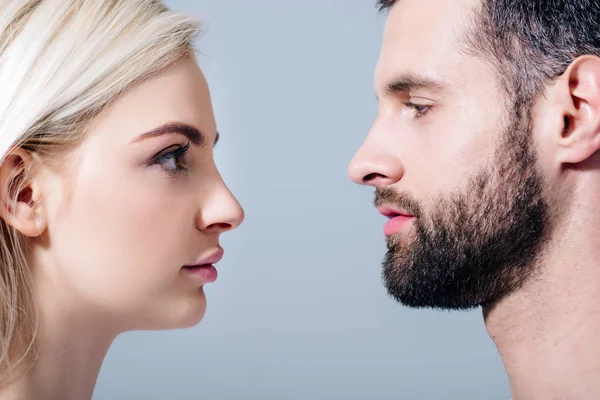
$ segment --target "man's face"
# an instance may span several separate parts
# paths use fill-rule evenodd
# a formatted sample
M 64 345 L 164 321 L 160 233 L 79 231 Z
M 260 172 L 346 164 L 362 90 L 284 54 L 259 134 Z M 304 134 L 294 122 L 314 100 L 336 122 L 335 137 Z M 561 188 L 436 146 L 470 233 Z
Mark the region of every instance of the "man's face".
M 391 9 L 384 35 L 382 49 L 375 75 L 375 87 L 379 102 L 379 114 L 366 140 L 350 164 L 349 173 L 354 182 L 376 186 L 375 204 L 390 220 L 384 229 L 388 245 L 388 251 L 383 266 L 384 279 L 390 295 L 408 306 L 462 309 L 492 302 L 517 288 L 535 271 L 534 262 L 545 236 L 548 217 L 543 187 L 544 181 L 537 167 L 529 119 L 516 119 L 511 103 L 497 81 L 494 68 L 482 58 L 463 52 L 460 35 L 467 34 L 478 0 L 401 0 Z

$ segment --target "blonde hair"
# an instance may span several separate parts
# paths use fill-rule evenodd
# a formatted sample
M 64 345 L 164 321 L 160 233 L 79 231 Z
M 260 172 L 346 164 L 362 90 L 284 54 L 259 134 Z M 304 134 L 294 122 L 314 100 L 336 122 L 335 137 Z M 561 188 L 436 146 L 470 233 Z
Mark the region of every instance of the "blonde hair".
M 159 0 L 0 0 L 0 157 L 3 161 L 12 148 L 19 146 L 31 152 L 35 159 L 50 158 L 79 141 L 92 120 L 134 85 L 148 78 L 193 52 L 193 43 L 201 31 L 201 24 L 196 18 L 170 10 Z M 37 314 L 35 310 L 32 284 L 26 260 L 27 240 L 4 221 L 0 219 L 0 381 L 6 379 L 15 366 L 24 361 L 30 361 L 37 327 Z

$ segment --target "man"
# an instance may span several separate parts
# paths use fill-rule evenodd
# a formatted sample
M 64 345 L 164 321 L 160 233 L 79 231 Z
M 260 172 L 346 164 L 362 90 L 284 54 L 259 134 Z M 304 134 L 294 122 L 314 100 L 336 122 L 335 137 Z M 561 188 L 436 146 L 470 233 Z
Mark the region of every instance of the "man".
M 600 399 L 600 0 L 381 0 L 378 5 L 389 12 L 374 84 L 380 111 L 367 138 L 349 165 L 349 174 L 355 182 L 376 187 L 375 204 L 381 213 L 390 218 L 384 229 L 389 249 L 383 263 L 383 278 L 391 296 L 409 307 L 465 310 L 482 305 L 486 328 L 499 349 L 510 380 L 513 399 Z

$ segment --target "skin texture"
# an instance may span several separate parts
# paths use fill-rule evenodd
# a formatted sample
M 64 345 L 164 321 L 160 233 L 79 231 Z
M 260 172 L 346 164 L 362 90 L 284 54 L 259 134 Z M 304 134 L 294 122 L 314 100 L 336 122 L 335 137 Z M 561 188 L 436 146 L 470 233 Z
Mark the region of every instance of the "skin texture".
M 392 6 L 386 26 L 380 57 L 375 73 L 375 90 L 379 100 L 379 113 L 366 139 L 349 165 L 349 175 L 355 182 L 376 187 L 376 203 L 404 209 L 415 217 L 388 238 L 389 253 L 384 264 L 384 277 L 392 295 L 411 306 L 466 308 L 482 304 L 487 330 L 498 347 L 509 376 L 514 399 L 595 399 L 599 394 L 600 352 L 596 333 L 600 327 L 600 161 L 600 59 L 592 56 L 580 57 L 530 105 L 530 119 L 514 120 L 512 100 L 501 86 L 496 70 L 487 59 L 464 52 L 458 37 L 467 32 L 474 12 L 480 5 L 479 0 L 403 0 Z M 465 250 L 482 250 L 482 244 L 470 239 L 471 247 L 465 246 L 464 237 L 481 238 L 511 223 L 518 240 L 504 235 L 498 246 L 464 260 Z M 465 272 L 486 269 L 499 272 L 496 261 L 512 256 L 511 272 L 469 276 L 478 283 L 467 283 Z M 493 177 L 485 192 L 473 191 L 474 178 L 483 173 Z M 528 214 L 533 203 L 541 204 L 536 227 L 517 214 Z M 423 256 L 423 231 L 429 235 L 431 254 L 438 249 L 445 257 L 432 258 Z M 463 286 L 456 286 L 456 274 L 446 273 L 460 264 Z M 413 85 L 420 80 L 434 81 L 438 85 Z M 476 291 L 472 288 L 491 287 L 491 291 Z M 531 177 L 539 186 L 531 190 Z M 428 107 L 416 110 L 410 103 Z M 521 197 L 528 201 L 519 203 L 510 204 Z M 418 275 L 427 279 L 409 280 Z M 412 83 L 399 86 L 398 81 Z
M 194 59 L 190 56 L 152 79 L 137 86 L 123 96 L 95 122 L 79 146 L 69 153 L 59 169 L 44 166 L 38 169 L 28 186 L 31 201 L 19 204 L 12 214 L 4 213 L 7 220 L 31 238 L 33 245 L 29 257 L 41 319 L 39 338 L 40 356 L 33 369 L 3 393 L 1 398 L 44 398 L 77 399 L 90 398 L 102 360 L 112 341 L 117 335 L 128 330 L 185 328 L 197 324 L 205 314 L 206 300 L 203 288 L 206 281 L 181 269 L 185 265 L 192 265 L 218 251 L 220 235 L 238 226 L 243 221 L 243 210 L 221 178 L 213 160 L 213 148 L 217 135 L 208 86 Z M 204 142 L 198 145 L 182 134 L 169 130 L 164 134 L 141 138 L 142 134 L 169 123 L 189 124 L 202 133 Z M 179 160 L 169 155 L 157 163 L 155 155 L 180 149 L 189 144 L 189 149 Z M 17 149 L 11 159 L 27 163 L 27 153 Z M 3 176 L 8 176 L 15 164 L 10 158 L 2 167 Z M 185 172 L 176 170 L 179 165 L 185 167 Z

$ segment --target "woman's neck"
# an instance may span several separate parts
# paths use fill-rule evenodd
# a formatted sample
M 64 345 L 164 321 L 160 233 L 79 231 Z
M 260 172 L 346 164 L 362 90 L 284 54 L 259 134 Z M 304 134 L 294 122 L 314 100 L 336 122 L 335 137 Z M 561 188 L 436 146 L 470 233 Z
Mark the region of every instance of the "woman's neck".
M 29 368 L 24 364 L 23 369 L 4 388 L 0 389 L 0 400 L 50 399 L 63 400 L 80 400 L 91 399 L 102 364 L 110 346 L 119 333 L 104 322 L 96 313 L 82 312 L 80 306 L 54 296 L 43 296 L 45 302 L 38 302 L 40 319 L 39 327 L 35 340 L 36 356 Z
M 110 344 L 87 343 L 83 340 L 73 340 L 73 335 L 62 338 L 55 337 L 51 340 L 46 336 L 39 346 L 39 353 L 32 366 L 0 392 L 0 399 L 5 400 L 46 399 L 77 400 L 91 399 L 102 363 Z

